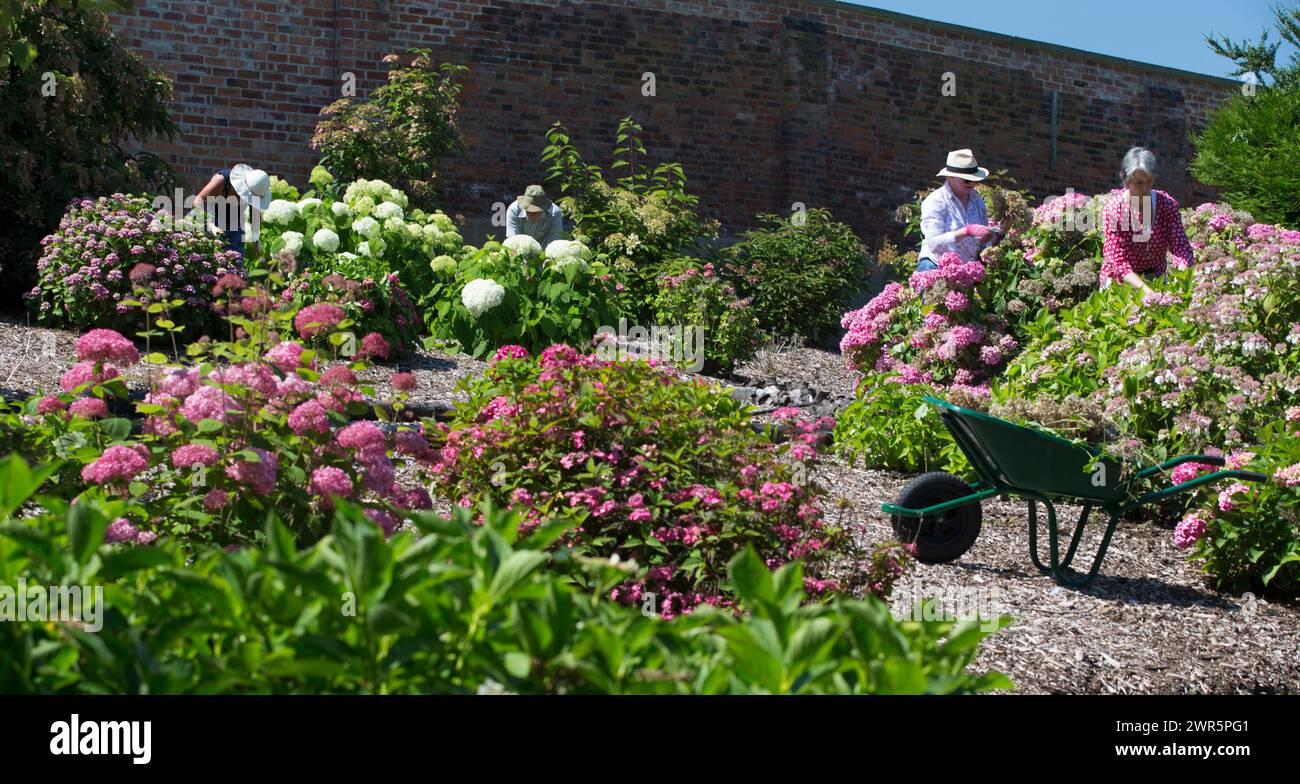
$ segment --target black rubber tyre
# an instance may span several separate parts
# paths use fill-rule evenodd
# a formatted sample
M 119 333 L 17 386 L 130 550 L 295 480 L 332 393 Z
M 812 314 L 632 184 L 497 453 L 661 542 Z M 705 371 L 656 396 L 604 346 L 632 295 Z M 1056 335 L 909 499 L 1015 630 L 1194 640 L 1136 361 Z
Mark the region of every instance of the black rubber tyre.
M 896 536 L 904 543 L 915 542 L 917 559 L 926 563 L 940 563 L 953 561 L 968 551 L 979 535 L 982 521 L 982 509 L 978 501 L 935 515 L 922 518 L 894 516 L 892 522 Z M 968 495 L 973 492 L 969 485 L 958 477 L 945 472 L 930 472 L 914 478 L 901 490 L 894 504 L 906 508 L 919 509 Z

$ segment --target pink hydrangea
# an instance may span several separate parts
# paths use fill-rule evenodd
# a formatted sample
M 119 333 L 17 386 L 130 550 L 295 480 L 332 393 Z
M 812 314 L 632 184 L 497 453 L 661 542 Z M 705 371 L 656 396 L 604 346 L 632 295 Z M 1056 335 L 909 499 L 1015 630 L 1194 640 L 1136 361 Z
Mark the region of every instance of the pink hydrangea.
M 325 333 L 332 329 L 346 317 L 344 311 L 336 305 L 329 303 L 318 303 L 301 308 L 294 318 L 294 326 L 303 338 L 312 338 Z
M 258 455 L 259 461 L 238 460 L 226 468 L 226 475 L 232 479 L 247 485 L 257 494 L 265 496 L 273 492 L 275 487 L 278 468 L 278 457 L 274 454 L 259 448 L 252 448 L 253 452 Z
M 39 401 L 37 407 L 38 414 L 43 415 L 58 411 L 59 412 L 65 411 L 68 407 L 58 396 L 46 396 Z
M 274 365 L 287 374 L 293 374 L 298 368 L 303 366 L 301 359 L 304 348 L 301 344 L 293 341 L 282 341 L 266 353 L 263 358 Z
M 979 352 L 981 362 L 988 366 L 995 366 L 1002 362 L 1003 358 L 1002 352 L 998 347 L 986 345 L 981 347 Z
M 85 418 L 101 418 L 107 416 L 107 405 L 103 399 L 92 397 L 85 397 L 74 401 L 68 408 L 69 413 L 75 416 Z
M 202 385 L 193 393 L 186 398 L 180 409 L 181 415 L 191 422 L 198 422 L 204 419 L 210 419 L 225 422 L 232 411 L 239 411 L 240 405 L 236 399 L 222 390 L 212 386 Z
M 1175 467 L 1171 474 L 1172 481 L 1176 484 L 1180 484 L 1196 477 L 1201 471 L 1213 468 L 1209 465 L 1195 462 L 1188 462 Z
M 1176 527 L 1174 534 L 1174 544 L 1179 549 L 1186 549 L 1192 546 L 1204 536 L 1206 529 L 1207 521 L 1201 512 L 1192 512 L 1185 516 Z
M 1218 509 L 1225 512 L 1233 510 L 1239 506 L 1233 499 L 1235 495 L 1248 492 L 1250 489 L 1248 485 L 1240 483 L 1233 483 L 1219 494 L 1218 499 Z
M 76 343 L 77 358 L 83 361 L 100 362 L 116 362 L 126 366 L 139 362 L 139 352 L 131 341 L 114 330 L 108 329 L 93 329 L 81 336 Z
M 126 446 L 116 445 L 107 448 L 99 458 L 84 467 L 81 474 L 84 481 L 101 485 L 123 484 L 145 470 L 147 466 L 146 458 L 136 450 Z
M 140 532 L 127 518 L 121 517 L 112 521 L 106 528 L 103 541 L 107 544 L 110 544 L 135 541 Z
M 370 422 L 360 421 L 351 424 L 341 430 L 335 438 L 339 445 L 348 448 L 355 449 L 363 455 L 373 455 L 386 452 L 386 440 L 383 433 L 377 426 Z
M 75 365 L 63 374 L 60 380 L 60 386 L 66 392 L 73 392 L 80 386 L 84 384 L 101 384 L 122 375 L 118 368 L 109 364 L 102 364 L 98 373 L 95 369 L 96 363 L 92 361 L 83 361 Z
M 218 489 L 211 489 L 204 497 L 203 504 L 208 510 L 214 512 L 224 508 L 229 505 L 231 498 L 230 493 L 224 490 Z
M 352 491 L 352 481 L 345 471 L 338 468 L 329 466 L 318 467 L 313 471 L 309 487 L 311 494 L 328 500 L 335 497 L 348 497 Z
M 171 458 L 173 466 L 179 469 L 188 468 L 198 465 L 209 467 L 216 465 L 219 461 L 219 453 L 211 447 L 201 444 L 186 444 L 176 448 L 173 452 Z
M 529 352 L 524 347 L 517 345 L 511 344 L 500 347 L 495 353 L 492 362 L 494 363 L 506 359 L 524 359 L 529 357 Z
M 290 413 L 287 419 L 288 424 L 295 434 L 301 436 L 311 432 L 320 433 L 327 433 L 330 428 L 327 411 L 318 401 L 313 399 L 300 404 Z
M 1225 467 L 1232 470 L 1237 470 L 1243 468 L 1256 458 L 1255 452 L 1245 451 L 1230 453 L 1225 459 Z
M 948 310 L 958 312 L 966 310 L 969 306 L 969 300 L 965 294 L 959 291 L 951 291 L 946 295 L 944 303 Z
M 579 355 L 576 349 L 566 344 L 556 343 L 543 350 L 539 363 L 542 368 L 556 368 L 569 366 L 576 361 Z
M 1300 486 L 1300 463 L 1296 463 L 1289 466 L 1277 470 L 1274 475 L 1274 480 L 1285 487 L 1293 487 Z
M 412 392 L 417 386 L 417 380 L 415 376 L 408 372 L 398 372 L 393 375 L 391 379 L 391 383 L 394 389 L 404 392 Z
M 363 337 L 359 353 L 361 357 L 372 359 L 376 358 L 381 359 L 388 359 L 391 352 L 391 348 L 387 341 L 378 332 L 371 332 Z

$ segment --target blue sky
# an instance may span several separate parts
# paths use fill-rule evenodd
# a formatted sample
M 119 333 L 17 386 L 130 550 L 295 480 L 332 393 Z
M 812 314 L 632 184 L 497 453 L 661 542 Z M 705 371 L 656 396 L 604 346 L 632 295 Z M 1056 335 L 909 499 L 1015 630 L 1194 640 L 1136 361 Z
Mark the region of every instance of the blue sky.
M 851 3 L 1027 38 L 1174 68 L 1226 77 L 1233 68 L 1231 61 L 1213 54 L 1203 40 L 1206 33 L 1227 34 L 1231 39 L 1256 41 L 1263 29 L 1270 29 L 1270 41 L 1277 40 L 1270 6 L 1292 7 L 1295 0 L 1085 0 L 1076 3 L 1057 0 L 846 0 Z M 1284 44 L 1278 55 L 1278 63 L 1286 63 L 1294 48 Z

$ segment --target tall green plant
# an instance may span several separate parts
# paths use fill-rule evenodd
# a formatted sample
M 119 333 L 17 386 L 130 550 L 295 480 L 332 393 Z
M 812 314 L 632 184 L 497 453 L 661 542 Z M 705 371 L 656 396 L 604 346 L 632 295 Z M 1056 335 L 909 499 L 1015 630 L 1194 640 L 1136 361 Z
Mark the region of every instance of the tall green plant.
M 468 68 L 448 63 L 433 67 L 428 49 L 413 49 L 407 52 L 408 62 L 399 66 L 400 57 L 390 54 L 382 59 L 393 67 L 386 83 L 375 89 L 369 101 L 359 102 L 345 97 L 323 108 L 311 145 L 321 153 L 321 164 L 342 180 L 382 179 L 409 195 L 412 206 L 432 210 L 436 204 L 435 167 L 439 160 L 463 148 L 455 118 L 461 86 L 456 80 Z

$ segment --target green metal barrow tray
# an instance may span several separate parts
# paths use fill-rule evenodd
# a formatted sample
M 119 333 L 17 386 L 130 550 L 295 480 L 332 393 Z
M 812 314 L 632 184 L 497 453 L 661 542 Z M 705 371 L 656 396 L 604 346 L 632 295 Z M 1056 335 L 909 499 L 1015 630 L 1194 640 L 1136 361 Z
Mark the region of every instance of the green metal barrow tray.
M 951 562 L 966 552 L 978 536 L 982 517 L 981 500 L 1002 496 L 1016 496 L 1029 501 L 1029 552 L 1035 566 L 1064 586 L 1081 587 L 1095 579 L 1121 515 L 1134 508 L 1226 478 L 1267 482 L 1265 474 L 1236 470 L 1219 470 L 1176 485 L 1138 495 L 1139 482 L 1188 461 L 1223 467 L 1222 457 L 1186 454 L 1134 472 L 1124 479 L 1123 465 L 1092 447 L 1082 446 L 1050 434 L 927 396 L 923 400 L 939 408 L 942 421 L 974 469 L 979 481 L 973 486 L 951 474 L 935 471 L 912 479 L 893 504 L 882 504 L 882 510 L 893 517 L 893 526 L 901 541 L 915 543 L 919 560 L 930 563 Z M 1074 559 L 1085 526 L 1094 508 L 1109 514 L 1109 521 L 1090 569 L 1080 577 L 1068 576 L 1065 571 Z M 1082 502 L 1082 510 L 1063 558 L 1060 553 L 1060 535 L 1054 501 Z M 1038 502 L 1046 506 L 1050 565 L 1044 566 L 1038 554 Z

